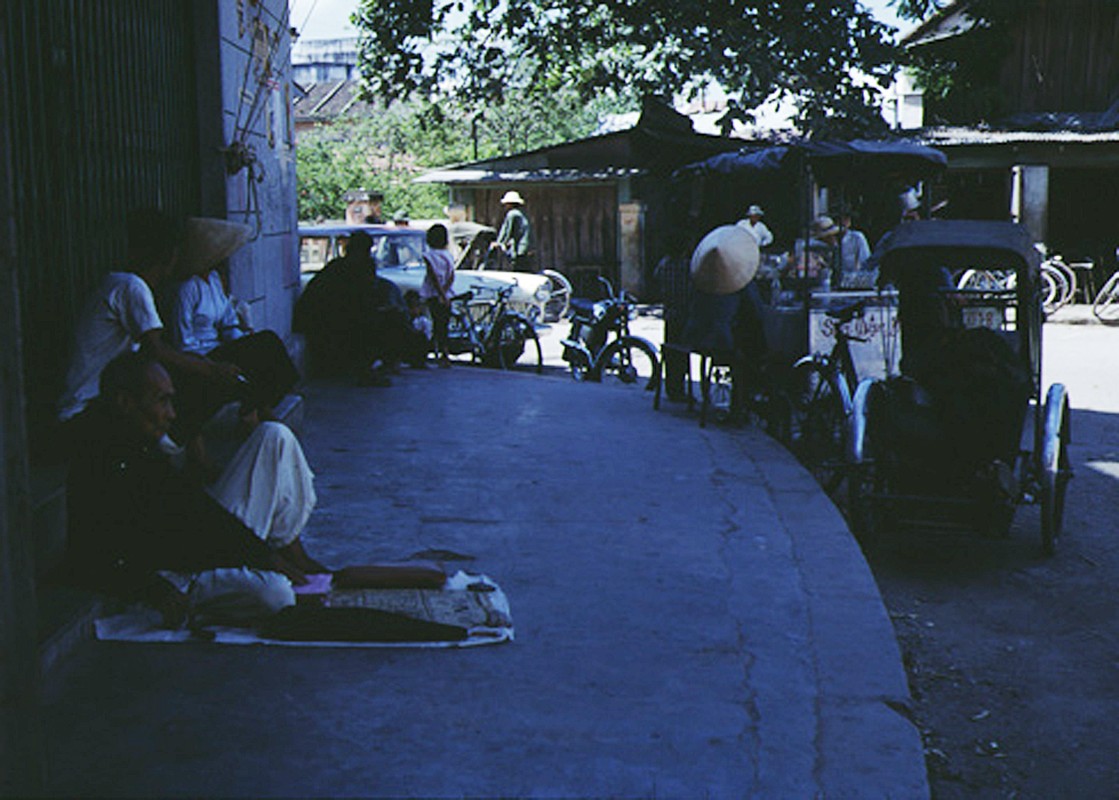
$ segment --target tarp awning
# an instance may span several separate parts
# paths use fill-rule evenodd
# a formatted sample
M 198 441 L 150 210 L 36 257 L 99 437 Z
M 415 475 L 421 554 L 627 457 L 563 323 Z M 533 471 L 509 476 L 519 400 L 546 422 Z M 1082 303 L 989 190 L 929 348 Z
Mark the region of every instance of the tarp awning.
M 703 161 L 687 165 L 677 172 L 677 176 L 712 174 L 730 175 L 753 171 L 778 171 L 788 164 L 794 154 L 804 158 L 821 177 L 831 174 L 873 166 L 876 171 L 900 171 L 914 178 L 935 173 L 947 165 L 946 155 L 934 148 L 901 140 L 876 141 L 872 140 L 853 140 L 844 142 L 826 141 L 813 141 L 719 154 Z

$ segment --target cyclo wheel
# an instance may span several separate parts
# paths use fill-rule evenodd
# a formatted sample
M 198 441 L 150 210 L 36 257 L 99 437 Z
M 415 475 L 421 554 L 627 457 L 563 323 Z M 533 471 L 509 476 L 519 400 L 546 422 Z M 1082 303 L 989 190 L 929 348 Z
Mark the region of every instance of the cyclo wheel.
M 617 339 L 606 346 L 596 360 L 595 379 L 606 382 L 613 381 L 628 385 L 640 385 L 646 390 L 655 390 L 660 378 L 659 360 L 654 347 L 648 342 L 638 337 L 631 337 Z
M 1054 554 L 1063 529 L 1063 517 L 1067 484 L 1072 475 L 1068 450 L 1070 439 L 1070 416 L 1067 395 L 1063 384 L 1054 384 L 1048 391 L 1045 407 L 1045 420 L 1040 460 L 1041 476 L 1041 537 L 1043 552 L 1048 555 Z
M 792 418 L 791 438 L 794 453 L 813 473 L 826 492 L 832 494 L 839 488 L 845 473 L 843 462 L 846 438 L 846 420 L 841 398 L 835 389 L 823 365 L 815 360 L 798 365 L 793 369 L 791 394 Z

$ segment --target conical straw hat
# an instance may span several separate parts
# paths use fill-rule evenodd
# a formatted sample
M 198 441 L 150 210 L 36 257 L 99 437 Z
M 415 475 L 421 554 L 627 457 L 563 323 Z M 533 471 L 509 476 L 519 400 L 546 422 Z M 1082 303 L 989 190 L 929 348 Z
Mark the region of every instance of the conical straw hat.
M 246 225 L 221 219 L 192 217 L 187 219 L 184 244 L 179 263 L 183 270 L 192 273 L 208 272 L 243 246 L 252 237 L 252 228 Z
M 690 271 L 694 286 L 700 292 L 717 295 L 731 294 L 740 290 L 750 282 L 757 272 L 760 256 L 756 238 L 745 229 L 734 225 L 725 225 L 713 229 L 700 241 L 691 258 Z

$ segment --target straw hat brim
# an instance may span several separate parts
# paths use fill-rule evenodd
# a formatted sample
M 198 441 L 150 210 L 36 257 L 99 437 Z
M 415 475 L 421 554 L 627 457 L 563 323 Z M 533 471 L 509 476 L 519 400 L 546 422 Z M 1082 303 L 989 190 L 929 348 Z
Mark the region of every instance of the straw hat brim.
M 210 270 L 232 255 L 251 239 L 252 233 L 251 226 L 220 219 L 191 217 L 187 219 L 184 244 L 180 258 L 182 268 L 194 274 Z
M 723 225 L 712 230 L 700 241 L 692 255 L 690 269 L 693 284 L 698 291 L 715 295 L 731 294 L 744 288 L 755 276 L 759 265 L 760 257 L 757 241 L 749 232 L 735 225 Z

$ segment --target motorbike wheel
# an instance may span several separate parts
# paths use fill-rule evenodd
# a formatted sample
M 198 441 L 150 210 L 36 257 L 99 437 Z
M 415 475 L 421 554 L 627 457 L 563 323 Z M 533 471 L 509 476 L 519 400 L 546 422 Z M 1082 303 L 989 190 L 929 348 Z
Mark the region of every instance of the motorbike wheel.
M 607 345 L 596 360 L 595 378 L 600 381 L 642 386 L 646 390 L 655 390 L 660 376 L 659 361 L 654 347 L 648 342 L 636 337 L 628 337 L 615 340 Z

